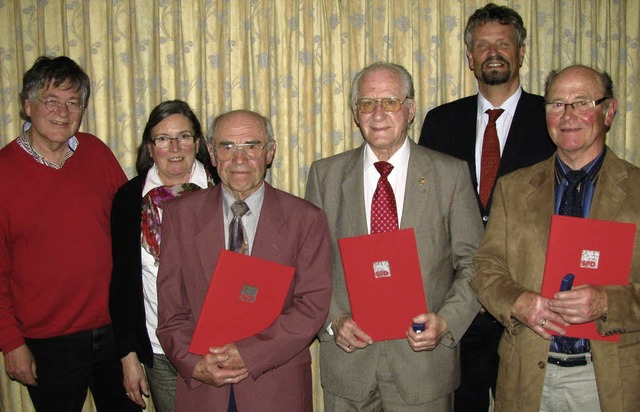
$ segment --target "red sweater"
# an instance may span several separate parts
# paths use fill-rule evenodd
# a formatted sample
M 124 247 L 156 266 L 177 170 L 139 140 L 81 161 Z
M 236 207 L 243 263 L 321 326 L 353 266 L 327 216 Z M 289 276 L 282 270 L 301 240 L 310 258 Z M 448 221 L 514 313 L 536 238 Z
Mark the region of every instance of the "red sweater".
M 80 145 L 59 171 L 38 163 L 18 145 L 15 140 L 0 150 L 0 349 L 6 353 L 23 344 L 25 338 L 48 338 L 96 328 L 109 324 L 108 298 L 111 270 L 110 215 L 112 199 L 116 191 L 127 179 L 115 157 L 107 146 L 93 135 L 76 133 Z

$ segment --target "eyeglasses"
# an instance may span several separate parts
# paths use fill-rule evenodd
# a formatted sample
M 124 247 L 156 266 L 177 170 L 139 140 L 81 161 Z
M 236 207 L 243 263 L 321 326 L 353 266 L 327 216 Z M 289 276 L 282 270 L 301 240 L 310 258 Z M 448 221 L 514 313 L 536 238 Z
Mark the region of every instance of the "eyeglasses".
M 240 149 L 243 156 L 248 160 L 254 160 L 259 158 L 262 154 L 263 149 L 269 145 L 272 142 L 270 141 L 263 145 L 256 143 L 232 144 L 221 145 L 214 149 L 219 161 L 228 161 L 233 159 Z
M 561 114 L 565 112 L 567 106 L 571 106 L 575 114 L 580 114 L 588 112 L 609 98 L 610 97 L 604 97 L 597 100 L 586 100 L 576 101 L 571 103 L 555 102 L 545 102 L 545 108 L 546 112 L 550 114 Z
M 151 139 L 155 147 L 162 148 L 169 148 L 172 142 L 176 141 L 180 147 L 189 147 L 195 143 L 195 137 L 193 134 L 185 132 L 180 134 L 175 137 L 171 137 L 166 135 L 161 135 Z
M 51 99 L 44 101 L 37 99 L 39 101 L 44 104 L 48 111 L 57 113 L 64 105 L 68 112 L 72 114 L 76 114 L 81 112 L 84 110 L 84 106 L 80 102 L 68 101 L 64 103 L 57 100 Z
M 367 114 L 374 112 L 378 104 L 380 104 L 385 112 L 390 113 L 394 113 L 399 111 L 402 105 L 406 100 L 410 99 L 407 95 L 404 100 L 394 97 L 386 97 L 381 99 L 363 98 L 357 100 L 355 104 L 359 112 Z

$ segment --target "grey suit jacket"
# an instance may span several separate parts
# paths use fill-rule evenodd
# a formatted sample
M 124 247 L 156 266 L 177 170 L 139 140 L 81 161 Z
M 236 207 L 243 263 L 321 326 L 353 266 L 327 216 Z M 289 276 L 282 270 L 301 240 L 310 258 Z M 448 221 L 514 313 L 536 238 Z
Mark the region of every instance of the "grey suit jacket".
M 326 318 L 331 295 L 330 248 L 327 223 L 323 212 L 308 202 L 265 184 L 264 200 L 252 249 L 252 256 L 297 268 L 281 313 L 271 326 L 256 335 L 234 342 L 251 375 L 233 387 L 239 410 L 256 411 L 312 411 L 311 375 L 309 346 Z M 181 411 L 226 411 L 229 394 L 229 386 L 218 388 L 203 383 L 192 378 L 193 369 L 201 357 L 188 351 L 192 336 L 220 250 L 225 249 L 221 185 L 195 192 L 168 202 L 164 208 L 161 250 L 162 261 L 158 273 L 159 319 L 157 334 L 164 350 L 181 375 L 176 389 L 176 410 Z
M 525 291 L 540 292 L 542 283 L 551 218 L 554 211 L 554 157 L 501 178 L 496 187 L 490 221 L 474 261 L 476 272 L 472 282 L 484 307 L 506 327 L 499 348 L 500 362 L 496 398 L 496 411 L 539 411 L 548 356 L 549 342 L 510 316 L 517 298 Z M 637 230 L 629 286 L 605 286 L 608 300 L 608 315 L 606 321 L 596 320 L 598 331 L 603 335 L 622 333 L 619 343 L 591 340 L 591 349 L 602 412 L 636 412 L 640 404 L 640 286 L 640 234 Z M 590 218 L 634 223 L 640 226 L 640 169 L 620 159 L 610 149 L 605 156 L 594 195 Z
M 459 356 L 457 344 L 479 309 L 476 297 L 468 284 L 472 274 L 472 258 L 483 230 L 465 162 L 422 147 L 410 140 L 410 155 L 401 228 L 415 228 L 424 288 L 429 311 L 437 313 L 447 321 L 451 332 L 434 351 L 414 352 L 405 339 L 377 342 L 363 350 L 347 353 L 337 346 L 326 328 L 337 315 L 350 312 L 349 304 L 337 241 L 341 238 L 367 234 L 363 188 L 363 155 L 365 146 L 325 159 L 314 162 L 311 167 L 307 185 L 306 198 L 324 210 L 329 222 L 333 255 L 333 289 L 331 306 L 328 318 L 320 333 L 321 377 L 324 389 L 345 398 L 358 401 L 363 400 L 375 385 L 376 362 L 380 351 L 386 351 L 392 373 L 402 396 L 409 404 L 419 404 L 435 399 L 453 391 L 459 383 Z

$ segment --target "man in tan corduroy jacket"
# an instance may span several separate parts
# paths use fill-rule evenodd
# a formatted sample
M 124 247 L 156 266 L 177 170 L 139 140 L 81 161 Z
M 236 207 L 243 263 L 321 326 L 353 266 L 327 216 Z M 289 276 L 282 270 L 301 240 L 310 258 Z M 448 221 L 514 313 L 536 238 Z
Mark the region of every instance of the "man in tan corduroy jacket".
M 545 90 L 547 127 L 557 148 L 556 155 L 540 163 L 505 176 L 497 183 L 489 224 L 474 260 L 475 273 L 472 282 L 482 305 L 506 327 L 499 348 L 500 361 L 495 411 L 575 411 L 632 412 L 640 409 L 640 240 L 637 232 L 628 284 L 621 286 L 580 286 L 549 299 L 540 295 L 552 214 L 558 214 L 560 200 L 564 196 L 565 176 L 571 171 L 584 170 L 586 177 L 578 188 L 583 208 L 582 217 L 640 224 L 640 169 L 618 158 L 605 144 L 605 136 L 614 118 L 617 107 L 611 80 L 608 75 L 583 66 L 572 66 L 550 75 Z M 550 351 L 550 331 L 562 333 L 564 325 L 594 321 L 601 335 L 621 334 L 619 343 L 591 340 L 579 353 Z

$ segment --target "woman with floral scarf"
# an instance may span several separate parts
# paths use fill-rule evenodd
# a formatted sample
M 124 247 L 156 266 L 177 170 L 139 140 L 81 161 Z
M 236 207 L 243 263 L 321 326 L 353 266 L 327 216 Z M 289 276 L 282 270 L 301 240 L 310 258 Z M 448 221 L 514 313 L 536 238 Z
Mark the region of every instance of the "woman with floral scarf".
M 157 325 L 157 302 L 156 280 L 160 258 L 159 254 L 161 239 L 162 209 L 164 202 L 178 196 L 213 185 L 217 177 L 208 152 L 200 123 L 188 104 L 180 100 L 164 101 L 152 110 L 146 125 L 138 151 L 136 166 L 138 175 L 120 188 L 114 198 L 111 220 L 113 249 L 113 269 L 110 293 L 110 310 L 115 334 L 118 353 L 122 363 L 124 375 L 124 387 L 130 399 L 142 407 L 146 406 L 143 396 L 151 396 L 157 412 L 174 411 L 175 385 L 178 374 L 165 355 L 155 333 Z

